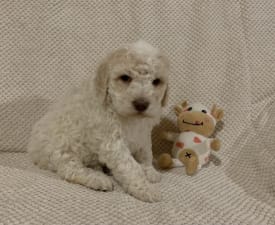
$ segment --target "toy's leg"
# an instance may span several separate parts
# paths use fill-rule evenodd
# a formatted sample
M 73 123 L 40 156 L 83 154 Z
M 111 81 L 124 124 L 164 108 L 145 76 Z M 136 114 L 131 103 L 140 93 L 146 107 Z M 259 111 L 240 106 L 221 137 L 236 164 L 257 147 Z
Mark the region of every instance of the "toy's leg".
M 186 168 L 186 171 L 187 175 L 191 175 L 195 174 L 198 168 L 198 157 L 196 153 L 191 149 L 185 149 L 180 152 L 178 157 L 181 162 L 183 163 Z
M 160 155 L 157 161 L 158 166 L 162 169 L 167 169 L 172 168 L 173 164 L 173 161 L 170 155 L 166 153 L 164 153 Z

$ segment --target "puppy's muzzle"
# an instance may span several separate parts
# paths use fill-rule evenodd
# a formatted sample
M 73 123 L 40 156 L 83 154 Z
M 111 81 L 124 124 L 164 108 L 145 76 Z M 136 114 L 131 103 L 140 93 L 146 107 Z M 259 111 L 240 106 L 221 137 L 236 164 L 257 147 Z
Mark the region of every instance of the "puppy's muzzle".
M 145 99 L 144 98 L 141 98 L 134 100 L 132 103 L 136 111 L 140 112 L 144 112 L 149 106 L 149 102 Z

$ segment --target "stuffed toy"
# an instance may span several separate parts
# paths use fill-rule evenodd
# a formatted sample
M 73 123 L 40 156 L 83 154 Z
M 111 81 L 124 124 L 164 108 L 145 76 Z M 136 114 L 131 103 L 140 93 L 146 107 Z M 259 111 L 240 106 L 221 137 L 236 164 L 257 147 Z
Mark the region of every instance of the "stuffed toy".
M 222 109 L 218 109 L 215 104 L 211 111 L 201 104 L 200 103 L 196 103 L 188 105 L 186 101 L 179 105 L 174 108 L 180 133 L 164 132 L 163 134 L 163 138 L 174 142 L 172 153 L 172 157 L 166 153 L 160 155 L 157 162 L 159 167 L 162 169 L 167 169 L 184 165 L 187 175 L 193 175 L 203 166 L 209 163 L 209 159 L 211 150 L 218 151 L 221 145 L 219 140 L 215 138 L 209 138 L 214 132 L 216 123 L 222 119 L 224 114 Z

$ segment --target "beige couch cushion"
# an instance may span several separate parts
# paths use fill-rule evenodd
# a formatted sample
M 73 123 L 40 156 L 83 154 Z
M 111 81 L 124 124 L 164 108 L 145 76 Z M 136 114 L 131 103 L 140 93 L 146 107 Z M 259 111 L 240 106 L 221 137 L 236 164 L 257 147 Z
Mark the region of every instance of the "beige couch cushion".
M 275 221 L 274 199 L 266 193 L 266 198 L 261 197 L 260 192 L 265 192 L 260 183 L 256 186 L 249 181 L 256 177 L 252 176 L 245 181 L 249 185 L 246 189 L 241 181 L 241 177 L 237 174 L 231 175 L 231 169 L 211 166 L 202 170 L 196 177 L 187 177 L 180 168 L 164 173 L 160 186 L 163 198 L 161 202 L 152 204 L 139 201 L 126 194 L 116 184 L 114 192 L 97 192 L 75 184 L 70 184 L 59 179 L 56 174 L 38 169 L 32 165 L 24 153 L 0 153 L 0 224 L 80 224 L 98 224 L 102 225 L 113 224 L 132 225 L 149 224 L 172 225 L 195 224 L 214 224 L 238 224 L 251 225 L 268 224 L 273 225 Z M 258 193 L 254 191 L 258 189 L 263 189 Z

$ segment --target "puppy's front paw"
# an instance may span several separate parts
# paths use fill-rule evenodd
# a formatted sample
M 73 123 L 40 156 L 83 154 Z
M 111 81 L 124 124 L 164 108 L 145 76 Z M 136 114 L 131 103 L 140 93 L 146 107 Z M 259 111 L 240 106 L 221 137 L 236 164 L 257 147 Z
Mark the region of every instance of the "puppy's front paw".
M 128 188 L 128 192 L 135 197 L 140 200 L 146 202 L 157 202 L 161 200 L 161 194 L 159 190 L 151 184 L 147 182 L 142 185 L 136 185 L 138 184 L 130 185 Z
M 153 183 L 156 183 L 161 181 L 161 174 L 155 170 L 152 166 L 147 166 L 149 167 L 143 167 L 145 174 L 148 180 Z
M 113 189 L 113 182 L 110 177 L 100 172 L 96 172 L 98 173 L 92 173 L 87 176 L 82 176 L 84 175 L 77 176 L 74 178 L 74 182 L 77 183 L 84 185 L 95 190 L 106 191 L 112 191 Z
M 107 177 L 100 177 L 100 179 L 96 179 L 94 182 L 94 184 L 91 184 L 91 187 L 97 190 L 104 191 L 112 191 L 114 187 L 113 183 L 110 177 L 106 176 Z

